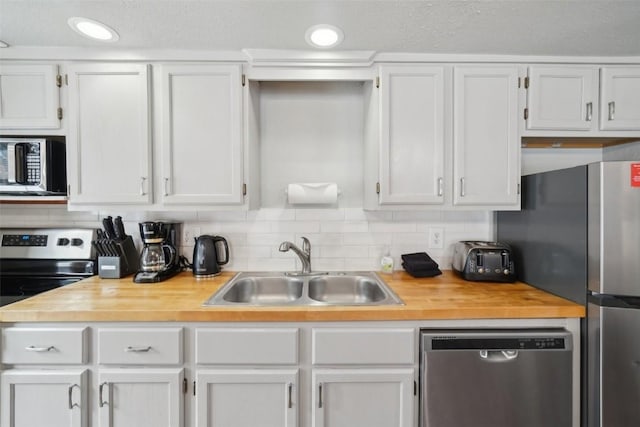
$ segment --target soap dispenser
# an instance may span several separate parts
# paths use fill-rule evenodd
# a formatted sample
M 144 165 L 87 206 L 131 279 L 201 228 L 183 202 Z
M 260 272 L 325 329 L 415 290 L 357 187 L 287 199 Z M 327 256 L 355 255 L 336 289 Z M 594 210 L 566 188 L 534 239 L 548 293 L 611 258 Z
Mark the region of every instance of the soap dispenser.
M 394 261 L 390 254 L 390 252 L 389 248 L 386 248 L 384 254 L 381 259 L 381 272 L 384 273 L 388 274 L 392 274 L 394 269 Z

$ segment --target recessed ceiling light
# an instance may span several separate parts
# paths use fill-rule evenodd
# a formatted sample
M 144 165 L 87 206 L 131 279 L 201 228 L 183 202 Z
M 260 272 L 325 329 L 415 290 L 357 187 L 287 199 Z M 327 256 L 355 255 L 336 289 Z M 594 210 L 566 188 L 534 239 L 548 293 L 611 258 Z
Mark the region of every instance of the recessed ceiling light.
M 68 21 L 69 26 L 77 33 L 85 37 L 106 42 L 114 42 L 119 40 L 119 36 L 113 29 L 106 25 L 97 21 L 81 17 L 70 17 Z
M 0 40 L 0 48 L 7 48 L 9 47 L 8 43 L 4 42 L 5 41 Z
M 342 30 L 334 26 L 326 24 L 319 24 L 311 27 L 306 31 L 305 36 L 306 41 L 312 46 L 318 48 L 323 48 L 325 49 L 335 47 L 343 41 L 344 37 Z

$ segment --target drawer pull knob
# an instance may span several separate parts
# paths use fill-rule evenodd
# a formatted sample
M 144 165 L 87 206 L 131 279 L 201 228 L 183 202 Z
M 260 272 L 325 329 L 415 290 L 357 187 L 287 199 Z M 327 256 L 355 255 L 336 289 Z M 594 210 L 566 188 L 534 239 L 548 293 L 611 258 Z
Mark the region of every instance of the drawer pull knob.
M 150 351 L 152 347 L 150 346 L 142 347 L 144 346 L 135 347 L 137 346 L 129 346 L 124 349 L 125 353 L 126 352 L 145 353 Z
M 31 345 L 31 346 L 24 347 L 26 351 L 39 352 L 49 352 L 55 350 L 55 346 L 35 346 Z
M 71 411 L 74 407 L 80 407 L 79 403 L 74 403 L 73 400 L 73 390 L 76 386 L 80 390 L 80 386 L 78 384 L 74 384 L 69 387 L 68 392 L 68 406 Z

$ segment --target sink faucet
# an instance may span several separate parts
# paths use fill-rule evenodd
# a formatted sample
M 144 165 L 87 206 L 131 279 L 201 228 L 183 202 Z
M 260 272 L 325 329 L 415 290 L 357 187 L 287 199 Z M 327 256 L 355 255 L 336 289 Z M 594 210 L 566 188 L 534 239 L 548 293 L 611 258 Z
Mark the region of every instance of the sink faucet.
M 291 242 L 287 241 L 281 243 L 279 247 L 279 252 L 286 252 L 290 250 L 296 253 L 300 259 L 302 264 L 301 274 L 311 274 L 311 258 L 310 260 L 311 246 L 309 241 L 306 237 L 302 237 L 303 244 L 301 249 Z

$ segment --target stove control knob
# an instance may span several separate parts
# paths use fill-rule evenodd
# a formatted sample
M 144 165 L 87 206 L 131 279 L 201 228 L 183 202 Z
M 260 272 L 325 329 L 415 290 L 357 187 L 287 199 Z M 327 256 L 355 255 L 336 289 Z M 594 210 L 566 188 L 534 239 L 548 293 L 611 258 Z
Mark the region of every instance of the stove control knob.
M 72 239 L 71 240 L 71 246 L 80 246 L 84 243 L 82 239 L 78 238 L 74 238 Z
M 68 238 L 59 238 L 57 242 L 57 246 L 65 246 L 69 245 L 70 241 Z

